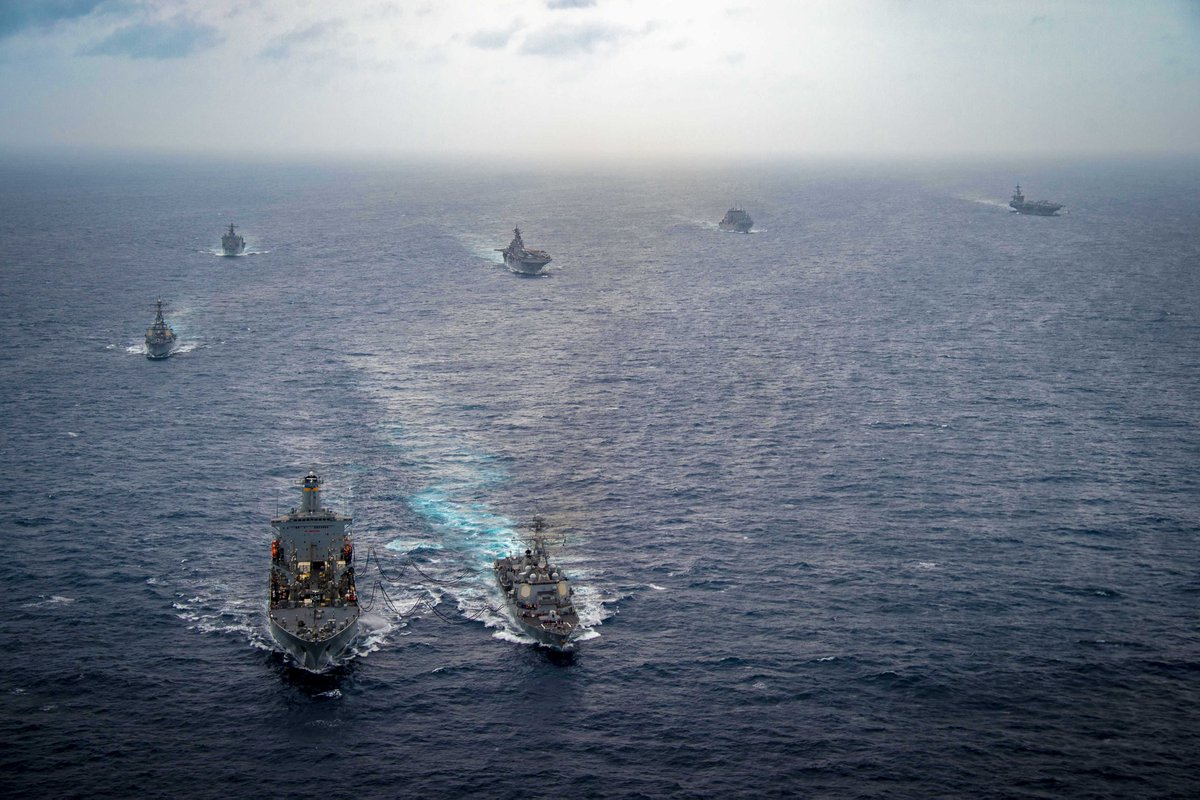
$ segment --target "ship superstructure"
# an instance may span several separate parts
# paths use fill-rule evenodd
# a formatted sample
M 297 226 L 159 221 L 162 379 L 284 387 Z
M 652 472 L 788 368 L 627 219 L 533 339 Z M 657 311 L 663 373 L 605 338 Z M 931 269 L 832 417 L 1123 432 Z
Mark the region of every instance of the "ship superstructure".
M 540 250 L 532 250 L 525 247 L 519 227 L 515 227 L 514 232 L 514 238 L 506 248 L 497 250 L 503 254 L 504 262 L 512 272 L 525 275 L 538 275 L 543 273 L 544 268 L 552 259 L 547 252 Z
M 228 228 L 228 231 L 222 235 L 222 247 L 224 255 L 230 256 L 243 254 L 245 250 L 245 241 L 243 236 L 235 232 L 235 225 L 231 223 Z
M 360 611 L 356 593 L 352 543 L 348 531 L 352 518 L 321 507 L 321 479 L 311 470 L 303 480 L 301 507 L 271 520 L 275 533 L 271 548 L 268 613 L 270 632 L 275 641 L 301 665 L 310 670 L 321 671 L 331 666 L 356 638 Z
M 1019 213 L 1046 216 L 1055 215 L 1063 206 L 1059 204 L 1052 203 L 1044 200 L 1040 201 L 1028 202 L 1023 195 L 1020 184 L 1017 184 L 1009 206 Z
M 579 617 L 573 603 L 573 590 L 565 573 L 550 561 L 545 542 L 547 525 L 541 516 L 535 516 L 531 525 L 531 546 L 521 554 L 503 557 L 494 561 L 494 571 L 497 582 L 504 594 L 507 606 L 522 630 L 553 650 L 565 652 L 574 650 L 575 645 L 571 640 L 579 625 Z
M 163 317 L 162 302 L 159 298 L 156 302 L 156 314 L 153 323 L 147 330 L 145 336 L 146 356 L 151 359 L 161 359 L 169 357 L 174 350 L 177 340 L 177 335 Z
M 753 222 L 750 216 L 744 209 L 735 207 L 728 210 L 725 216 L 719 223 L 720 230 L 733 231 L 744 233 L 749 233 L 753 225 Z

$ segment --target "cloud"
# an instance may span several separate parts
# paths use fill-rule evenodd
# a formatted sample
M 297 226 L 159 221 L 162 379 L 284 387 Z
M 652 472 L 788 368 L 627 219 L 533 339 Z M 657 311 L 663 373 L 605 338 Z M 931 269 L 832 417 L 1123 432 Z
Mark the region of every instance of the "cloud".
M 557 10 L 583 8 L 592 7 L 596 5 L 597 0 L 547 0 L 546 5 L 549 10 Z
M 215 46 L 223 40 L 216 28 L 179 20 L 157 23 L 139 23 L 120 28 L 98 43 L 82 52 L 87 55 L 101 55 L 124 56 L 135 59 L 169 59 L 182 58 Z
M 76 19 L 89 15 L 107 0 L 3 0 L 0 4 L 0 39 L 13 35 L 27 29 L 51 27 L 59 22 Z
M 618 44 L 622 40 L 639 34 L 627 28 L 599 23 L 582 24 L 544 28 L 528 36 L 520 48 L 521 54 L 557 57 L 592 53 L 598 46 Z
M 481 49 L 503 49 L 520 28 L 517 22 L 505 29 L 480 30 L 470 36 L 467 41 L 471 46 Z
M 312 24 L 275 38 L 272 42 L 258 54 L 262 58 L 277 60 L 285 60 L 291 55 L 294 48 L 324 39 L 344 26 L 344 22 L 340 20 L 331 20 Z

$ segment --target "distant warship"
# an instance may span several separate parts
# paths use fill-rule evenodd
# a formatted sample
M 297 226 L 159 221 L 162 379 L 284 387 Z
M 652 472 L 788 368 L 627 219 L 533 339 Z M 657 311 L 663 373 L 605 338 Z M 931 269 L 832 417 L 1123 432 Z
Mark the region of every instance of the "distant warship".
M 497 250 L 503 253 L 504 263 L 515 273 L 526 275 L 535 275 L 542 274 L 544 266 L 552 260 L 549 254 L 544 251 L 526 249 L 522 239 L 519 227 L 514 229 L 514 238 L 507 248 Z
M 727 212 L 724 218 L 720 221 L 719 226 L 720 230 L 733 231 L 744 233 L 749 233 L 754 222 L 746 211 L 740 208 L 731 208 Z
M 1017 213 L 1045 216 L 1055 215 L 1057 211 L 1064 206 L 1057 204 L 1046 201 L 1026 202 L 1019 183 L 1017 186 L 1009 204 Z
M 245 241 L 243 236 L 235 233 L 235 226 L 231 223 L 227 231 L 222 237 L 222 246 L 224 255 L 230 256 L 243 254 L 245 250 Z
M 352 544 L 347 531 L 351 518 L 320 507 L 320 478 L 311 470 L 303 480 L 301 507 L 270 521 L 276 533 L 271 545 L 271 558 L 268 613 L 270 633 L 276 642 L 305 668 L 319 671 L 331 666 L 335 660 L 356 638 L 360 611 L 356 595 Z
M 164 320 L 162 310 L 162 299 L 157 299 L 156 304 L 156 315 L 153 323 L 146 331 L 145 340 L 147 357 L 151 359 L 161 359 L 166 358 L 172 354 L 177 340 L 177 336 L 169 324 Z
M 579 624 L 579 618 L 572 602 L 573 591 L 565 574 L 550 562 L 545 545 L 546 524 L 541 516 L 535 516 L 530 527 L 532 531 L 532 547 L 525 550 L 523 555 L 507 556 L 494 561 L 494 570 L 497 582 L 504 593 L 507 604 L 522 630 L 552 649 L 563 652 L 573 651 L 575 646 L 571 639 Z

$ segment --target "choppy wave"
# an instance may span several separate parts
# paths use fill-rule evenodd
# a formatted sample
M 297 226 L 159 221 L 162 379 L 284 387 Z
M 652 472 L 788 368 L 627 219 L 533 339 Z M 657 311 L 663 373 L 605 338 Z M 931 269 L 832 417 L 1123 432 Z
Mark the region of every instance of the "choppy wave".
M 47 595 L 38 595 L 38 599 L 33 601 L 21 604 L 21 607 L 28 608 L 69 605 L 76 602 L 75 598 L 68 597 L 57 595 L 45 596 Z
M 204 346 L 203 342 L 195 340 L 180 340 L 171 353 L 172 356 L 186 354 L 194 351 Z M 144 342 L 125 346 L 125 353 L 136 355 L 146 356 L 149 352 Z
M 209 248 L 202 251 L 217 257 L 224 258 L 233 259 L 252 256 L 269 254 L 272 250 L 263 250 L 253 249 L 248 244 L 246 250 L 241 253 L 235 254 L 227 254 L 219 247 Z
M 725 206 L 703 211 L 721 176 L 518 176 L 479 190 L 470 176 L 382 169 L 312 172 L 263 164 L 228 189 L 272 216 L 280 241 L 303 241 L 308 228 L 338 233 L 278 258 L 214 263 L 198 241 L 164 270 L 161 253 L 106 230 L 168 231 L 216 200 L 191 169 L 80 174 L 1 182 L 10 261 L 34 266 L 5 274 L 5 429 L 10 558 L 22 589 L 2 627 L 11 644 L 2 694 L 12 735 L 0 751 L 0 771 L 11 796 L 166 796 L 187 785 L 220 797 L 323 782 L 366 797 L 387 786 L 434 797 L 475 796 L 514 769 L 506 738 L 529 720 L 553 719 L 550 753 L 517 782 L 586 797 L 863 796 L 1190 796 L 1194 781 L 1196 458 L 1200 438 L 1194 165 L 1174 173 L 1144 162 L 1054 168 L 1044 181 L 1091 199 L 1070 225 L 1024 224 L 952 193 L 986 196 L 997 177 L 942 172 L 937 188 L 856 172 L 798 177 L 805 167 L 760 172 L 753 190 L 776 220 L 768 236 L 709 235 Z M 384 569 L 363 568 L 359 597 L 380 586 L 344 667 L 314 678 L 277 657 L 265 616 L 269 496 L 316 464 L 327 476 L 331 505 L 354 515 L 359 560 L 374 552 Z M 554 555 L 575 583 L 587 641 L 567 660 L 533 647 L 506 618 L 489 561 L 520 544 L 521 524 L 536 510 L 571 533 Z M 518 215 L 553 220 L 581 267 L 559 282 L 511 281 L 450 233 Z M 184 370 L 135 368 L 122 351 L 141 337 L 127 318 L 128 293 L 168 281 L 182 341 L 224 342 Z M 335 750 L 336 766 L 292 754 Z M 136 746 L 114 747 L 106 721 Z M 180 757 L 153 759 L 158 744 Z

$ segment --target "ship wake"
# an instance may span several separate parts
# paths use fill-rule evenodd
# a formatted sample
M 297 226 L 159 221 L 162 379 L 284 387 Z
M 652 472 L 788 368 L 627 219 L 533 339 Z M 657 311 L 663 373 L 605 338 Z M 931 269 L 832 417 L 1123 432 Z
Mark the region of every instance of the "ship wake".
M 991 198 L 982 197 L 973 195 L 959 195 L 959 199 L 978 204 L 999 208 L 1006 210 L 1011 210 L 1007 203 Z
M 259 255 L 265 255 L 270 253 L 270 250 L 257 250 L 248 248 L 241 253 L 233 254 L 228 254 L 219 248 L 205 248 L 200 251 L 217 257 L 226 258 L 238 258 Z
M 179 355 L 189 353 L 203 346 L 203 342 L 195 340 L 182 341 L 171 351 L 171 355 Z M 144 342 L 129 345 L 125 347 L 125 353 L 133 355 L 147 356 L 149 351 Z
M 492 565 L 496 558 L 525 548 L 525 536 L 516 519 L 498 508 L 495 500 L 512 495 L 508 460 L 492 453 L 468 430 L 443 417 L 444 403 L 435 390 L 421 387 L 420 380 L 372 356 L 351 356 L 364 375 L 360 388 L 371 398 L 383 404 L 388 422 L 379 428 L 411 487 L 399 497 L 406 515 L 420 522 L 387 542 L 380 553 L 383 572 L 398 579 L 387 586 L 398 606 L 422 596 L 430 613 L 453 623 L 478 622 L 492 630 L 495 639 L 532 644 L 534 640 L 520 632 L 508 613 L 502 593 L 495 581 Z M 582 624 L 581 640 L 600 635 L 590 630 L 611 615 L 604 594 L 587 586 L 588 578 L 566 553 L 561 563 L 578 592 L 577 606 Z M 409 419 L 423 420 L 422 424 L 406 424 Z

